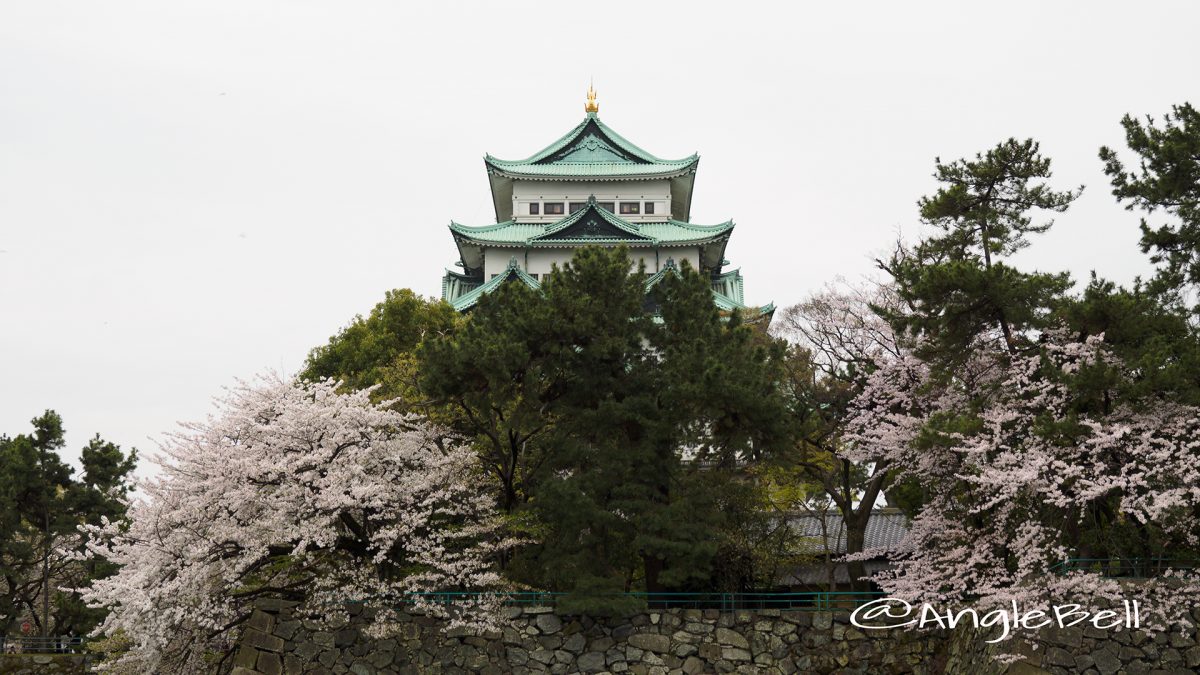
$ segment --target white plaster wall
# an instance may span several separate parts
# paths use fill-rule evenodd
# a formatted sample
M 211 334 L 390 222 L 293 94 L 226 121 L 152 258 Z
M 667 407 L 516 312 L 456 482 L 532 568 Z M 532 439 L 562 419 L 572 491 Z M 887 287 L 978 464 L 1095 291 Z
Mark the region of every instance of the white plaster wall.
M 505 270 L 511 257 L 515 255 L 525 271 L 531 274 L 537 274 L 539 278 L 551 271 L 552 264 L 561 266 L 573 257 L 573 249 L 535 249 L 527 251 L 513 248 L 490 248 L 485 250 L 484 280 L 489 279 Z M 657 255 L 654 248 L 631 248 L 631 270 L 636 268 L 639 260 L 644 260 L 647 273 L 658 272 L 670 257 L 679 265 L 685 259 L 689 261 L 693 267 L 698 267 L 699 247 L 658 248 Z
M 569 214 L 569 206 L 564 206 L 564 215 L 546 215 L 542 213 L 536 216 L 529 215 L 529 203 L 551 201 L 568 203 L 586 201 L 590 195 L 595 195 L 598 201 L 651 201 L 655 202 L 655 214 L 624 215 L 620 216 L 630 222 L 663 220 L 672 217 L 670 213 L 670 180 L 661 180 L 616 182 L 610 181 L 515 181 L 513 189 L 513 207 L 514 219 L 521 222 L 554 222 Z

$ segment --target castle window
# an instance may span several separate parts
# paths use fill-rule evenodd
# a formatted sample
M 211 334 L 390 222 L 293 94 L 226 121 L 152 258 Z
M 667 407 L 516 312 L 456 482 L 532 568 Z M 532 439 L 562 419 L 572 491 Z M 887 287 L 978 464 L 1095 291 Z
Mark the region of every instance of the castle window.
M 615 207 L 614 202 L 598 202 L 597 205 L 601 208 L 610 212 L 614 212 Z
M 647 215 L 653 215 L 655 212 L 655 202 L 645 202 L 645 209 L 644 213 Z
M 546 202 L 545 205 L 545 215 L 562 215 L 564 212 L 564 204 L 561 202 Z
M 529 203 L 529 215 L 539 215 L 540 211 L 540 203 Z
M 640 213 L 640 202 L 620 202 L 620 214 L 625 215 L 634 215 Z
M 586 202 L 569 202 L 569 213 L 575 213 L 581 210 L 586 207 Z

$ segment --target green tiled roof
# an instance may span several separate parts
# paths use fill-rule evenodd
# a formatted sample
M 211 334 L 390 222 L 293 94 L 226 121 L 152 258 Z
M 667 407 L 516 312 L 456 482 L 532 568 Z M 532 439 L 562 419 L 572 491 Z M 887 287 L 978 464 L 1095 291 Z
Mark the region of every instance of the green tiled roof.
M 456 310 L 461 312 L 469 310 L 476 305 L 481 297 L 492 292 L 501 285 L 510 281 L 519 281 L 536 290 L 541 287 L 539 281 L 523 271 L 516 257 L 512 257 L 504 271 L 474 288 L 456 297 L 452 297 L 450 288 L 463 288 L 448 283 L 451 279 L 466 280 L 461 274 L 447 270 L 443 283 L 443 299 L 448 300 Z M 760 307 L 748 307 L 738 299 L 731 298 L 714 289 L 712 294 L 715 306 L 723 312 L 749 311 L 752 317 L 771 317 L 775 309 L 773 303 Z M 668 274 L 678 274 L 678 268 L 673 259 L 668 259 L 660 270 L 646 279 L 644 283 L 644 289 L 647 294 Z
M 486 154 L 485 160 L 490 172 L 498 172 L 519 178 L 560 179 L 635 179 L 667 177 L 694 170 L 699 158 L 697 154 L 677 160 L 661 159 L 647 152 L 621 136 L 602 122 L 595 113 L 588 113 L 587 117 L 569 132 L 542 150 L 523 160 L 503 160 Z
M 469 309 L 475 305 L 483 295 L 490 293 L 502 284 L 510 280 L 519 280 L 534 289 L 539 289 L 540 285 L 538 281 L 524 271 L 520 266 L 517 257 L 512 257 L 504 271 L 472 290 L 456 298 L 445 298 L 447 284 L 443 283 L 443 299 L 448 299 L 456 310 L 461 312 Z M 448 271 L 448 275 L 462 276 Z
M 699 159 L 697 154 L 675 160 L 656 157 L 632 143 L 603 123 L 595 113 L 588 113 L 584 120 L 562 137 L 528 158 L 520 160 L 504 160 L 486 154 L 484 159 L 489 177 L 497 222 L 512 218 L 513 182 L 523 180 L 574 181 L 606 181 L 667 179 L 670 183 L 672 215 L 685 221 L 690 220 L 691 195 Z
M 474 227 L 452 222 L 449 227 L 455 237 L 475 243 L 495 246 L 534 247 L 612 243 L 642 244 L 651 246 L 701 244 L 719 238 L 727 238 L 735 226 L 732 220 L 715 225 L 699 225 L 675 220 L 635 223 L 626 220 L 596 205 L 594 198 L 590 198 L 586 207 L 554 223 L 523 223 L 510 220 L 492 225 Z M 572 234 L 572 228 L 589 216 L 594 220 L 602 220 L 608 227 L 593 234 L 582 233 Z
M 736 275 L 740 295 L 741 276 L 739 271 L 735 270 L 714 278 L 712 295 L 715 306 L 722 311 L 728 312 L 748 310 L 756 316 L 770 318 L 773 314 L 775 308 L 773 303 L 759 307 L 750 307 L 742 303 L 741 297 L 733 298 L 717 290 L 719 283 L 723 283 Z M 668 259 L 661 269 L 656 273 L 648 277 L 645 282 L 645 290 L 648 294 L 667 274 L 678 274 L 678 268 L 673 259 Z

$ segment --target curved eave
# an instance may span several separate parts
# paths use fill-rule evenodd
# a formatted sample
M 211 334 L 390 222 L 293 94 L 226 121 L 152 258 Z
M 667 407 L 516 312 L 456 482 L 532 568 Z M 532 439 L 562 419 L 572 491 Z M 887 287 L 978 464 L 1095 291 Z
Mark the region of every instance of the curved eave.
M 494 245 L 525 246 L 542 240 L 575 224 L 589 214 L 597 216 L 616 228 L 629 234 L 629 239 L 619 238 L 621 242 L 630 241 L 664 246 L 687 245 L 701 245 L 730 236 L 736 224 L 731 220 L 712 225 L 702 225 L 676 219 L 636 222 L 628 221 L 613 213 L 597 206 L 594 197 L 590 197 L 587 206 L 552 223 L 546 224 L 519 222 L 510 219 L 490 225 L 471 226 L 451 221 L 449 227 L 453 235 L 480 245 Z M 684 238 L 655 236 L 651 233 L 664 228 L 684 231 L 695 235 Z M 491 233 L 501 233 L 506 230 L 513 230 L 511 235 L 485 236 Z M 589 241 L 595 238 L 590 238 L 576 241 Z
M 588 113 L 582 121 L 565 134 L 541 150 L 522 160 L 504 160 L 487 155 L 488 159 L 498 165 L 512 166 L 544 164 L 547 160 L 568 147 L 582 136 L 589 126 L 594 125 L 598 131 L 620 149 L 643 164 L 679 164 L 695 160 L 696 154 L 682 160 L 666 160 L 653 155 L 625 138 L 603 122 L 596 113 Z
M 506 160 L 486 154 L 484 158 L 493 198 L 496 221 L 503 221 L 512 217 L 513 180 L 523 180 L 613 182 L 617 181 L 670 180 L 672 196 L 672 214 L 684 220 L 690 220 L 691 193 L 699 159 L 697 152 L 683 159 L 669 160 L 657 157 L 637 146 L 604 124 L 595 113 L 589 113 L 584 120 L 564 135 L 540 151 L 523 160 Z M 631 159 L 627 162 L 557 163 L 549 160 L 578 140 L 591 126 Z
M 485 155 L 485 164 L 489 174 L 516 180 L 565 181 L 633 181 L 677 178 L 695 172 L 699 161 L 698 154 L 679 162 L 646 164 L 570 163 L 540 164 L 530 165 L 518 163 L 507 163 Z
M 515 259 L 509 265 L 504 272 L 487 281 L 477 288 L 453 301 L 452 305 L 456 310 L 461 312 L 469 310 L 478 303 L 479 299 L 493 291 L 501 285 L 510 281 L 519 281 L 524 283 L 530 288 L 536 290 L 541 288 L 540 283 L 515 264 Z

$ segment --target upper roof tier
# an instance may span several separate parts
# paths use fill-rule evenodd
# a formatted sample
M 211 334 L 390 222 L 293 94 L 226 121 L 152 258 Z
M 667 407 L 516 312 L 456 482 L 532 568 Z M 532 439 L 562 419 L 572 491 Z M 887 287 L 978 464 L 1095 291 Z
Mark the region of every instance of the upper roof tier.
M 584 120 L 569 132 L 542 150 L 523 160 L 503 160 L 485 154 L 485 163 L 491 184 L 498 223 L 512 218 L 513 180 L 596 182 L 667 179 L 671 182 L 672 214 L 681 221 L 690 221 L 691 192 L 699 159 L 697 154 L 678 160 L 661 159 L 636 146 L 603 123 L 595 112 L 588 112 Z

